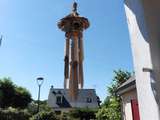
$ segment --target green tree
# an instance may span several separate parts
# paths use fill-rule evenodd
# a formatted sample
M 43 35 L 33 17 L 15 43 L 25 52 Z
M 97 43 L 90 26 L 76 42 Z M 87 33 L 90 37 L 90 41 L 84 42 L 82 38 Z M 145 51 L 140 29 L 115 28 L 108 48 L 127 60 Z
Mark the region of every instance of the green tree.
M 11 78 L 3 78 L 5 79 L 0 79 L 0 92 L 1 94 L 0 107 L 5 108 L 11 106 L 12 106 L 14 96 L 15 92 L 15 86 L 11 80 L 9 79 Z
M 0 79 L 0 97 L 1 95 L 0 99 L 1 97 L 0 102 L 0 107 L 5 108 L 12 106 L 12 107 L 19 108 L 23 108 L 27 107 L 29 103 L 30 103 L 32 99 L 31 100 L 31 95 L 29 91 L 26 89 L 22 87 L 17 86 L 14 84 L 13 83 L 10 78 L 2 78 L 4 79 Z
M 119 86 L 129 79 L 131 77 L 131 73 L 130 72 L 119 69 L 120 70 L 114 70 L 114 76 L 112 80 L 113 81 L 111 85 L 107 87 L 107 90 L 109 94 L 109 96 L 116 96 L 116 92 Z
M 30 113 L 34 115 L 35 114 L 37 113 L 38 101 L 36 100 L 32 100 L 32 101 L 28 106 L 27 108 Z M 53 110 L 48 106 L 48 105 L 46 100 L 42 100 L 44 101 L 39 101 L 40 107 L 40 111 L 45 111 L 49 112 Z
M 29 102 L 27 109 L 30 114 L 35 115 L 37 112 L 37 108 L 38 106 L 33 100 L 30 104 Z
M 31 100 L 31 95 L 28 90 L 22 87 L 17 87 L 16 85 L 15 90 L 15 94 L 13 100 L 13 105 L 15 108 L 19 108 L 17 107 L 22 108 L 26 108 L 31 101 L 32 99 Z
M 131 77 L 131 73 L 127 71 L 119 70 L 115 71 L 114 70 L 114 75 L 112 84 L 111 85 L 107 87 L 107 91 L 109 94 L 102 105 L 101 106 L 101 107 L 96 114 L 97 119 L 100 120 L 121 120 L 121 112 L 120 99 L 116 94 L 116 92 L 119 86 L 129 79 Z
M 130 72 L 119 69 L 120 70 L 115 71 L 117 70 L 114 71 L 114 76 L 113 81 L 115 85 L 116 83 L 117 87 L 121 85 L 121 84 L 125 82 L 131 77 L 131 73 Z

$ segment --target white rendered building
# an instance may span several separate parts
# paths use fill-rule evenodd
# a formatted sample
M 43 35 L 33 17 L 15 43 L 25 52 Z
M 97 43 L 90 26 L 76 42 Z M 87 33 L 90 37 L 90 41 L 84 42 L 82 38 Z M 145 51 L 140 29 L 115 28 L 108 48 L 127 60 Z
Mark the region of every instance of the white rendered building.
M 58 87 L 58 89 L 51 87 L 48 98 L 48 105 L 56 112 L 66 112 L 74 108 L 88 108 L 92 109 L 100 107 L 99 106 L 99 96 L 98 98 L 94 89 L 79 89 L 78 93 L 78 97 L 76 101 L 72 101 L 69 95 L 69 90 L 65 89 L 59 89 Z
M 134 67 L 136 78 L 136 83 L 137 91 L 139 106 L 140 116 L 140 120 L 160 120 L 160 0 L 125 0 L 124 2 L 127 19 L 129 30 L 131 41 L 132 51 L 133 55 Z
M 139 108 L 138 103 L 137 96 L 136 83 L 135 76 L 130 77 L 126 82 L 125 82 L 121 85 L 119 87 L 117 91 L 117 95 L 119 95 L 121 99 L 121 108 L 122 120 L 140 120 L 139 112 Z

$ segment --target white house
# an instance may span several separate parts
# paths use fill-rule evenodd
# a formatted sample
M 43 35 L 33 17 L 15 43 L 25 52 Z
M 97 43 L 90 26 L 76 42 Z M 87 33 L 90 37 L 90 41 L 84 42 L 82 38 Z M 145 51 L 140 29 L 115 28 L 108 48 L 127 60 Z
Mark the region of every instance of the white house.
M 118 88 L 117 93 L 119 95 L 121 99 L 121 111 L 123 120 L 140 120 L 139 112 L 139 108 L 138 103 L 137 96 L 136 83 L 135 76 L 132 76 L 131 78 L 124 83 Z
M 69 95 L 69 90 L 65 89 L 58 89 L 51 87 L 48 98 L 48 105 L 56 112 L 65 112 L 70 110 L 74 108 L 98 108 L 99 106 L 99 101 L 100 103 L 99 96 L 98 98 L 94 89 L 79 89 L 78 93 L 78 97 L 76 101 L 72 101 Z
M 133 54 L 134 67 L 136 78 L 137 95 L 138 97 L 140 116 L 140 120 L 160 120 L 160 0 L 124 0 L 124 2 L 126 14 L 129 30 L 131 41 L 132 52 Z

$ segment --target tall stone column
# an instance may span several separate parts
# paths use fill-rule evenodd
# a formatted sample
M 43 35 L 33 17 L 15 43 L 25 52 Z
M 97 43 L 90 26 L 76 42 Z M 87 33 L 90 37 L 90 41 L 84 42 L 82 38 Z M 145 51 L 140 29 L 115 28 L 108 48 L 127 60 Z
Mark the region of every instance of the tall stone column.
M 140 119 L 143 120 L 160 120 L 160 113 L 159 109 L 160 93 L 160 16 L 158 11 L 160 11 L 160 2 L 157 0 L 125 0 L 125 8 L 127 19 L 129 30 L 131 42 L 132 51 L 133 55 L 134 67 L 136 78 L 136 82 L 138 98 L 140 115 Z

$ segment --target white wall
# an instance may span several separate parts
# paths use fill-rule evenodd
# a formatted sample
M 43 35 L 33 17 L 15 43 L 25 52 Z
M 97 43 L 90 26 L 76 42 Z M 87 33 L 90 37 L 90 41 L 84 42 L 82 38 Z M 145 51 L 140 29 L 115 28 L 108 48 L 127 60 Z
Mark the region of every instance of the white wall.
M 95 90 L 93 89 L 82 89 L 79 91 L 77 101 L 71 101 L 69 95 L 68 90 L 62 89 L 57 89 L 51 88 L 49 93 L 48 100 L 48 104 L 50 107 L 59 109 L 59 107 L 56 103 L 56 97 L 60 95 L 54 94 L 51 92 L 55 91 L 57 93 L 59 91 L 61 91 L 62 94 L 61 95 L 65 97 L 65 98 L 74 109 L 74 107 L 79 108 L 98 108 L 97 96 Z M 89 103 L 86 101 L 88 97 L 91 98 L 91 103 Z
M 133 99 L 137 99 L 136 89 L 132 90 L 126 93 L 121 95 L 123 107 L 123 120 L 133 120 L 132 112 L 131 101 Z
M 159 108 L 158 104 L 157 99 L 160 99 L 155 97 L 155 89 L 153 89 L 153 83 L 154 83 L 158 80 L 159 76 L 155 76 L 155 73 L 158 73 L 160 68 L 159 66 L 160 62 L 160 57 L 156 57 L 159 56 L 159 48 L 160 42 L 158 39 L 154 41 L 152 39 L 150 34 L 151 34 L 150 28 L 149 25 L 149 21 L 151 24 L 151 20 L 147 21 L 148 14 L 146 14 L 149 6 L 150 5 L 150 9 L 154 10 L 154 7 L 152 3 L 154 0 L 125 0 L 125 8 L 127 19 L 129 30 L 131 41 L 132 50 L 136 80 L 138 98 L 140 113 L 140 119 L 143 120 L 160 120 L 159 115 Z M 144 73 L 143 68 L 148 68 L 153 69 L 154 75 L 149 72 L 145 72 Z M 152 32 L 154 31 L 155 33 L 155 30 L 152 26 Z M 147 5 L 147 1 L 150 1 L 150 4 L 148 4 Z M 157 81 L 157 86 L 160 86 L 160 85 Z M 153 41 L 152 46 L 151 48 L 151 42 Z M 152 24 L 156 24 L 153 22 L 152 20 Z M 155 66 L 159 65 L 156 68 Z M 154 14 L 153 12 L 152 10 L 152 14 Z M 158 12 L 157 10 L 157 14 L 159 14 Z M 157 26 L 159 25 L 160 28 L 160 26 L 158 23 Z M 158 70 L 154 69 L 158 68 Z
M 153 68 L 153 76 L 155 81 L 153 81 L 152 86 L 152 88 L 155 92 L 155 97 L 157 101 L 157 102 L 160 106 L 160 1 L 158 0 L 149 0 L 147 1 L 143 1 L 144 11 L 145 11 L 144 13 L 148 29 L 149 29 L 149 40 L 151 56 Z

